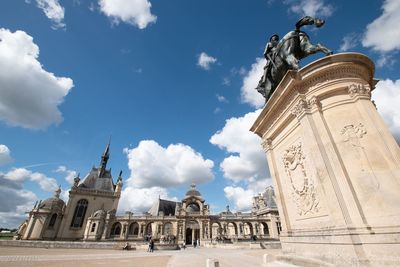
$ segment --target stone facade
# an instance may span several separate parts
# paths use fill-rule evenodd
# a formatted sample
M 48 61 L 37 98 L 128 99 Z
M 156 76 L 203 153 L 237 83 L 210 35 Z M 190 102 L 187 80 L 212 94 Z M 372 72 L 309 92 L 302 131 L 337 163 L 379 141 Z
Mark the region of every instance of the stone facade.
M 281 237 L 282 248 L 286 256 L 293 255 L 319 259 L 340 266 L 376 266 L 387 265 L 398 266 L 400 262 L 400 226 L 400 151 L 399 147 L 371 101 L 371 93 L 377 81 L 373 79 L 374 66 L 370 59 L 361 54 L 351 53 L 344 53 L 325 57 L 310 64 L 298 71 L 289 71 L 283 79 L 252 127 L 252 131 L 261 136 L 273 179 L 283 231 Z
M 262 193 L 254 197 L 252 211 L 248 213 L 232 213 L 227 205 L 226 211 L 214 215 L 210 213 L 209 207 L 194 184 L 180 202 L 158 199 L 147 213 L 141 214 L 126 212 L 124 216 L 117 216 L 116 213 L 123 184 L 121 172 L 115 185 L 110 172 L 106 167 L 109 156 L 109 144 L 102 156 L 99 168 L 93 167 L 82 181 L 79 176 L 75 178 L 74 183 L 69 192 L 69 199 L 66 204 L 59 197 L 61 190 L 59 189 L 55 192 L 55 196 L 44 201 L 36 204 L 29 214 L 29 218 L 21 225 L 16 238 L 27 240 L 71 240 L 94 241 L 126 241 L 145 242 L 151 238 L 157 242 L 168 244 L 180 244 L 184 242 L 189 245 L 198 240 L 203 244 L 213 242 L 233 242 L 258 240 L 278 239 L 280 231 L 280 222 L 273 189 L 269 187 Z

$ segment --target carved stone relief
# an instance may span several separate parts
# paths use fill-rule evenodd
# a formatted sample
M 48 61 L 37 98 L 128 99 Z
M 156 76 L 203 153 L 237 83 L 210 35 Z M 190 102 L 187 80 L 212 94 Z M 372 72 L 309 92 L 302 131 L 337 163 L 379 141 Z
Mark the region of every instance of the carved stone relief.
M 343 134 L 344 142 L 349 142 L 352 146 L 357 147 L 362 147 L 360 143 L 359 139 L 363 137 L 367 132 L 363 124 L 361 123 L 357 124 L 359 125 L 355 125 L 353 124 L 347 125 L 342 128 L 341 132 L 342 136 Z
M 303 154 L 302 147 L 301 143 L 292 146 L 285 150 L 283 157 L 283 162 L 286 174 L 289 179 L 290 184 L 292 188 L 292 196 L 293 200 L 296 205 L 298 215 L 302 216 L 307 215 L 315 214 L 319 212 L 320 208 L 320 203 L 315 187 L 314 182 L 311 176 L 307 173 L 305 163 L 305 155 Z
M 358 96 L 358 95 L 370 97 L 370 95 L 371 89 L 369 85 L 359 84 L 352 84 L 348 86 L 348 92 L 352 98 L 353 97 Z

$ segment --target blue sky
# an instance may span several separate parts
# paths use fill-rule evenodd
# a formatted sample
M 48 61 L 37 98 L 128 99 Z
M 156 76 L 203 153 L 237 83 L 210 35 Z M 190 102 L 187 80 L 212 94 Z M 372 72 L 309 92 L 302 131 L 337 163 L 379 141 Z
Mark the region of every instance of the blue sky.
M 296 22 L 304 14 L 326 19 L 326 24 L 320 29 L 305 27 L 312 41 L 322 43 L 335 52 L 361 52 L 372 58 L 376 65 L 375 76 L 381 80 L 373 95 L 379 110 L 398 141 L 400 136 L 400 112 L 395 108 L 400 100 L 399 54 L 400 44 L 400 4 L 398 0 L 368 1 L 290 0 L 254 0 L 250 1 L 228 0 L 179 1 L 141 0 L 20 0 L 0 1 L 0 201 L 4 204 L 0 210 L 0 226 L 16 227 L 36 200 L 51 197 L 56 186 L 60 184 L 65 198 L 71 185 L 71 179 L 79 172 L 83 178 L 93 165 L 98 165 L 101 155 L 111 135 L 111 155 L 109 164 L 115 179 L 119 171 L 123 170 L 124 186 L 119 212 L 130 210 L 138 213 L 147 209 L 157 197 L 180 200 L 192 182 L 196 183 L 213 212 L 220 212 L 228 203 L 233 210 L 247 211 L 251 206 L 251 198 L 271 182 L 265 158 L 257 137 L 248 131 L 263 103 L 262 97 L 253 89 L 260 78 L 264 62 L 262 55 L 266 41 L 274 32 L 281 36 L 293 29 Z M 303 61 L 302 66 L 322 56 L 318 54 Z

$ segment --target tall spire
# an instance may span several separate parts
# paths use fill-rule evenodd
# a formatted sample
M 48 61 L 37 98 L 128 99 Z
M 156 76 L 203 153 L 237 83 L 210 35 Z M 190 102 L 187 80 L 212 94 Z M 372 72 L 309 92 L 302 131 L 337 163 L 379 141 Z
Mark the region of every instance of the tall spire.
M 111 135 L 110 138 L 105 150 L 101 158 L 100 167 L 100 172 L 99 177 L 103 177 L 104 173 L 105 173 L 106 167 L 109 157 L 109 152 L 111 139 Z

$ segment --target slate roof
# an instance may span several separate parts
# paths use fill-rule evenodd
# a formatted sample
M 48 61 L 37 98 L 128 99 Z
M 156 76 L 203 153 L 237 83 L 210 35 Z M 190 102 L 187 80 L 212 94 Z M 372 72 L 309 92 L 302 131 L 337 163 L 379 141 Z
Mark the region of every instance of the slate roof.
M 153 205 L 148 212 L 150 214 L 153 216 L 161 216 L 162 214 L 166 216 L 172 215 L 176 215 L 175 214 L 177 203 L 178 202 L 161 199 L 158 199 Z

